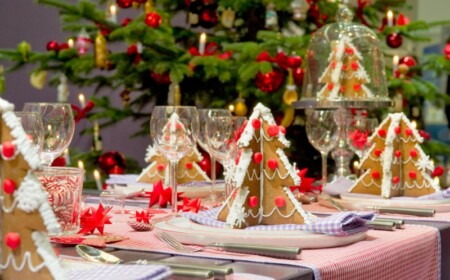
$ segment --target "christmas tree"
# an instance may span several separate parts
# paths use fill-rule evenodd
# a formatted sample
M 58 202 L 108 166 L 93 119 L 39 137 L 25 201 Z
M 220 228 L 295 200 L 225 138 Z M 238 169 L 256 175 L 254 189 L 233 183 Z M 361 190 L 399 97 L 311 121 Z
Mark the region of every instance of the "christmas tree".
M 300 204 L 290 190 L 289 186 L 300 185 L 300 179 L 295 171 L 295 167 L 291 165 L 283 150 L 291 144 L 285 139 L 285 129 L 276 124 L 269 109 L 258 103 L 249 119 L 238 142 L 242 152 L 238 160 L 234 176 L 236 187 L 235 191 L 226 199 L 218 215 L 218 219 L 226 222 L 229 227 L 240 228 L 257 224 L 301 224 L 310 222 L 310 214 L 304 211 Z
M 365 157 L 361 160 L 361 168 L 364 172 L 360 178 L 356 181 L 349 191 L 356 193 L 366 193 L 380 195 L 385 198 L 396 196 L 411 196 L 415 197 L 430 194 L 440 190 L 439 185 L 434 182 L 430 175 L 434 169 L 433 165 L 420 146 L 424 140 L 403 113 L 395 113 L 388 116 L 379 127 L 376 133 L 369 139 L 374 143 Z

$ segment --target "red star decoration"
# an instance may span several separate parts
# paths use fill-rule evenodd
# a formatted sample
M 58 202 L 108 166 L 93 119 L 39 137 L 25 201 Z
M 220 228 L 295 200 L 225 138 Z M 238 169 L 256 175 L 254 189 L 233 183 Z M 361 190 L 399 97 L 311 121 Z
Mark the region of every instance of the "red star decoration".
M 150 223 L 150 219 L 153 215 L 150 214 L 148 210 L 137 211 L 136 209 L 135 217 L 136 221 L 148 224 Z
M 150 194 L 149 204 L 149 208 L 158 203 L 158 206 L 162 208 L 166 208 L 168 203 L 172 205 L 172 189 L 173 188 L 169 187 L 165 189 L 164 188 L 161 180 L 154 184 L 153 186 L 153 190 Z M 179 192 L 178 194 L 177 192 L 177 200 L 181 199 L 183 194 L 183 193 Z
M 356 130 L 354 131 L 349 133 L 349 136 L 352 141 L 353 145 L 354 146 L 359 149 L 364 149 L 366 145 L 368 136 L 368 133 L 366 132 L 362 132 L 358 130 Z
M 301 178 L 301 184 L 298 186 L 291 186 L 290 188 L 292 192 L 296 189 L 303 193 L 310 192 L 317 192 L 317 190 L 320 194 L 322 191 L 322 185 L 316 186 L 313 185 L 316 179 L 307 177 L 306 176 L 308 169 L 309 168 L 305 168 L 297 171 L 298 176 Z
M 180 207 L 183 212 L 191 212 L 198 213 L 198 212 L 201 208 L 201 199 L 199 198 L 193 199 L 183 198 L 183 204 L 181 205 L 177 205 L 178 209 L 180 209 Z
M 81 230 L 77 233 L 87 234 L 93 234 L 96 228 L 99 231 L 101 235 L 103 235 L 104 225 L 107 224 L 112 224 L 111 220 L 111 216 L 107 215 L 112 208 L 104 209 L 103 205 L 100 203 L 97 209 L 93 207 L 89 207 L 83 210 L 81 214 L 80 220 L 80 224 Z

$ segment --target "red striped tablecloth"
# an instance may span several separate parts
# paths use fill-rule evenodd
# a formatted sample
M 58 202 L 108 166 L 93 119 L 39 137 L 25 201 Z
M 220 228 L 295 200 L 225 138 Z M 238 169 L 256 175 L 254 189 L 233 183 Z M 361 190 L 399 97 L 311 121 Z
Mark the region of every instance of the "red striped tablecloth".
M 399 280 L 426 279 L 439 279 L 440 271 L 440 241 L 438 229 L 430 227 L 415 225 L 406 225 L 405 229 L 391 232 L 383 231 L 369 231 L 366 240 L 342 247 L 323 249 L 314 249 L 302 250 L 301 260 L 285 260 L 259 256 L 217 252 L 209 250 L 186 254 L 173 251 L 163 243 L 151 232 L 135 232 L 124 222 L 105 226 L 105 232 L 120 234 L 130 238 L 117 243 L 107 244 L 107 246 L 122 249 L 146 251 L 209 258 L 238 260 L 252 262 L 280 264 L 309 267 L 314 271 L 315 279 L 351 280 L 360 279 L 368 280 L 373 279 L 395 279 Z

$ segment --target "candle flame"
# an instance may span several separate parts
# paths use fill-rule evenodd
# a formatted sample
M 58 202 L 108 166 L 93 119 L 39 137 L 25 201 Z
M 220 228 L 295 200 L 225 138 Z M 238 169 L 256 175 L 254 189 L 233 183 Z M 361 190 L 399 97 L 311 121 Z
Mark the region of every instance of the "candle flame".
M 96 168 L 93 172 L 94 177 L 96 180 L 100 179 L 100 173 Z
M 78 162 L 78 166 L 80 169 L 84 169 L 84 165 L 83 161 L 79 160 Z
M 85 97 L 83 93 L 80 93 L 78 97 L 80 103 L 82 107 L 85 107 L 86 101 Z
M 69 48 L 73 48 L 74 46 L 74 39 L 73 38 L 69 38 L 67 42 L 67 43 L 69 47 Z

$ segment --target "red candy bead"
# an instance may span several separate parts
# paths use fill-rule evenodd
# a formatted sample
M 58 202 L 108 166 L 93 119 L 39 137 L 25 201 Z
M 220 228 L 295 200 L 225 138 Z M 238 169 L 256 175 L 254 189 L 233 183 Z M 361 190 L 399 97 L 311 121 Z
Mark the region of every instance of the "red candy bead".
M 354 87 L 355 92 L 356 91 L 360 91 L 362 87 L 361 84 L 355 84 Z
M 351 48 L 346 48 L 346 50 L 345 50 L 348 55 L 353 55 L 354 54 L 354 50 Z
M 351 65 L 352 70 L 354 71 L 358 70 L 359 66 L 357 62 L 352 62 Z
M 248 198 L 250 199 L 249 200 L 248 203 L 251 208 L 253 208 L 257 206 L 259 202 L 259 200 L 257 196 L 252 196 Z
M 398 136 L 401 132 L 401 127 L 398 126 L 394 128 L 395 135 L 396 133 Z
M 380 178 L 380 173 L 378 171 L 374 171 L 372 172 L 372 176 L 375 180 L 376 179 Z
M 386 131 L 383 129 L 379 129 L 378 131 L 378 135 L 381 137 L 386 137 Z
M 157 170 L 160 171 L 164 171 L 165 169 L 165 164 L 158 164 L 157 166 Z
M 418 154 L 416 150 L 414 149 L 413 148 L 410 152 L 410 156 L 414 158 L 417 157 Z
M 286 128 L 284 126 L 280 126 L 278 127 L 280 132 L 281 133 L 284 135 L 286 134 Z
M 269 135 L 269 136 L 273 137 L 278 135 L 279 131 L 279 129 L 277 125 L 269 125 L 268 129 L 267 130 L 267 131 Z
M 377 157 L 381 157 L 380 156 L 382 152 L 380 149 L 375 149 L 374 153 Z
M 3 182 L 3 189 L 5 193 L 9 194 L 13 194 L 15 190 L 16 186 L 15 182 L 11 179 L 5 179 Z
M 20 236 L 18 233 L 14 232 L 10 232 L 5 235 L 5 243 L 11 250 L 15 250 L 20 244 Z
M 15 154 L 15 146 L 12 142 L 6 141 L 8 142 L 4 142 L 2 146 L 2 156 L 7 159 L 8 159 L 12 158 Z
M 408 174 L 408 175 L 411 179 L 415 179 L 417 175 L 415 171 L 410 171 Z
M 187 162 L 185 165 L 186 169 L 190 170 L 190 168 L 191 170 L 193 166 L 192 162 Z
M 262 153 L 258 152 L 253 155 L 253 159 L 256 164 L 258 164 L 262 161 L 263 157 Z
M 270 159 L 268 162 L 268 167 L 273 170 L 277 169 L 278 165 L 278 163 L 276 159 Z
M 407 136 L 411 136 L 413 132 L 411 128 L 410 130 L 409 128 L 405 130 L 405 133 Z
M 396 158 L 397 156 L 397 158 L 401 157 L 401 151 L 400 150 L 396 150 L 394 154 Z
M 334 86 L 332 83 L 328 83 L 327 88 L 330 92 L 333 88 Z
M 275 200 L 275 204 L 278 208 L 282 208 L 286 206 L 286 200 L 281 196 L 277 196 L 276 198 L 275 196 L 274 202 Z
M 259 129 L 261 126 L 261 121 L 258 119 L 253 119 L 252 121 L 252 125 L 254 129 Z
M 398 184 L 400 180 L 400 179 L 398 176 L 394 176 L 392 179 L 392 181 L 394 184 Z

